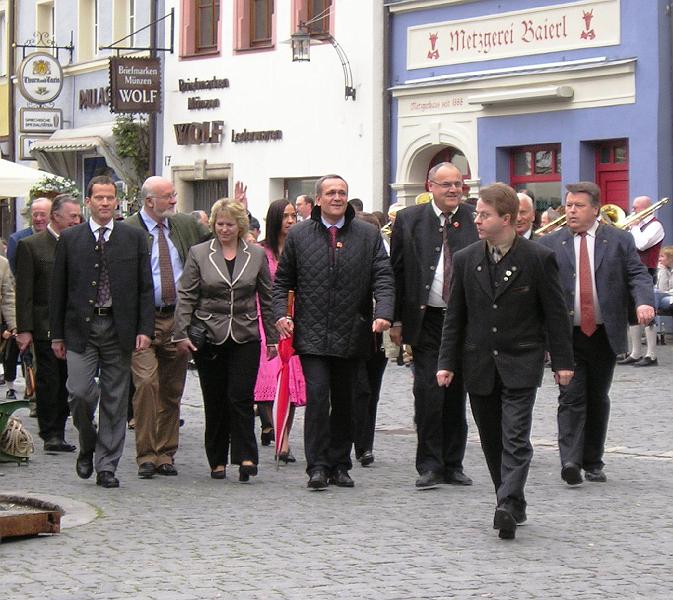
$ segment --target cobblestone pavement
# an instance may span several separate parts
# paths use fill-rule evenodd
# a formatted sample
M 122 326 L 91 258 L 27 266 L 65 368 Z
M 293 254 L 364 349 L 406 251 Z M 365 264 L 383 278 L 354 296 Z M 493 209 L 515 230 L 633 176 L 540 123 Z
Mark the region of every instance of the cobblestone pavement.
M 372 598 L 381 599 L 442 598 L 671 598 L 673 585 L 673 405 L 671 394 L 673 351 L 670 345 L 661 348 L 658 368 L 618 367 L 612 392 L 613 407 L 606 460 L 609 483 L 568 487 L 560 480 L 558 455 L 554 439 L 556 393 L 548 370 L 538 396 L 534 429 L 535 455 L 528 483 L 529 519 L 514 541 L 500 541 L 492 528 L 494 496 L 472 421 L 464 469 L 476 482 L 472 488 L 445 486 L 429 491 L 416 491 L 410 369 L 391 364 L 386 372 L 373 467 L 352 469 L 356 488 L 311 492 L 306 489 L 301 437 L 301 409 L 291 441 L 300 462 L 274 470 L 272 449 L 260 447 L 260 474 L 250 485 L 237 484 L 234 469 L 225 482 L 210 479 L 202 444 L 203 415 L 197 378 L 191 371 L 184 401 L 181 447 L 176 460 L 179 477 L 137 479 L 132 432 L 118 471 L 122 488 L 108 491 L 75 477 L 73 455 L 46 455 L 39 441 L 29 466 L 0 465 L 0 489 L 7 494 L 18 489 L 76 499 L 95 506 L 99 516 L 90 523 L 65 530 L 59 535 L 0 543 L 0 588 L 7 600 L 40 598 L 49 600 L 132 599 Z M 18 413 L 34 434 L 36 422 L 24 412 Z M 69 426 L 68 438 L 76 441 L 76 432 Z

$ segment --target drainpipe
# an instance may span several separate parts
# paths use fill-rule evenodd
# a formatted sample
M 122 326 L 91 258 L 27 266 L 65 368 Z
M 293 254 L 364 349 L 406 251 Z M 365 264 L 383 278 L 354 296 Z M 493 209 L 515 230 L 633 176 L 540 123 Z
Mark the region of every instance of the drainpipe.
M 9 0 L 8 5 L 8 17 L 7 24 L 9 36 L 8 37 L 8 156 L 10 161 L 15 161 L 16 156 L 15 145 L 15 86 L 14 82 L 15 70 L 15 60 L 16 50 L 14 46 L 16 38 L 16 17 L 15 0 Z

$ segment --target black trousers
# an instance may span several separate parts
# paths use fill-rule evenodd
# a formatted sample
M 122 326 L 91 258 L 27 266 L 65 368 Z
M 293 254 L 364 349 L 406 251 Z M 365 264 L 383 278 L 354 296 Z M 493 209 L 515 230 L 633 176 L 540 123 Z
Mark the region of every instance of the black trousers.
M 364 452 L 373 450 L 376 423 L 377 409 L 383 377 L 388 360 L 383 350 L 379 350 L 366 361 L 363 361 L 360 365 L 353 396 L 354 405 L 353 410 L 353 418 L 355 455 L 358 459 Z
M 352 410 L 353 384 L 358 372 L 359 360 L 325 356 L 301 355 L 300 357 L 306 384 L 307 400 L 305 411 L 304 436 L 307 471 L 309 475 L 320 469 L 330 472 L 339 469 L 348 470 L 352 468 L 351 456 L 352 436 Z
M 533 410 L 536 394 L 536 388 L 511 389 L 504 386 L 497 374 L 495 385 L 491 393 L 487 395 L 470 394 L 472 412 L 479 431 L 482 448 L 496 493 L 498 506 L 506 506 L 516 511 L 524 510 L 526 505 L 524 490 L 533 454 L 533 449 L 530 438 Z
M 260 358 L 260 341 L 238 344 L 229 339 L 225 343 L 218 345 L 206 344 L 202 351 L 193 353 L 198 372 L 203 396 L 205 413 L 205 448 L 209 464 L 212 469 L 219 465 L 228 465 L 229 446 L 231 440 L 231 462 L 236 465 L 246 460 L 258 464 L 258 450 L 254 432 L 254 389 Z
M 37 361 L 36 368 L 36 406 L 40 437 L 44 440 L 54 437 L 63 438 L 66 420 L 69 414 L 68 393 L 66 388 L 67 374 L 67 361 L 56 358 L 51 347 L 51 340 L 34 340 L 33 345 Z
M 412 347 L 414 364 L 414 378 L 413 391 L 415 399 L 415 418 L 418 441 L 416 459 L 416 469 L 421 474 L 431 470 L 440 473 L 455 470 L 461 470 L 467 441 L 466 396 L 460 371 L 456 373 L 452 382 L 448 388 L 438 386 L 436 379 L 438 357 L 444 317 L 441 309 L 427 309 L 424 319 L 418 343 Z
M 604 446 L 607 433 L 610 409 L 609 391 L 616 361 L 616 357 L 610 346 L 604 327 L 599 325 L 597 331 L 589 338 L 576 326 L 573 332 L 573 346 L 575 361 L 574 376 L 569 385 L 560 387 L 558 414 L 558 438 L 561 463 L 573 462 L 587 470 L 598 469 L 604 467 L 603 458 Z

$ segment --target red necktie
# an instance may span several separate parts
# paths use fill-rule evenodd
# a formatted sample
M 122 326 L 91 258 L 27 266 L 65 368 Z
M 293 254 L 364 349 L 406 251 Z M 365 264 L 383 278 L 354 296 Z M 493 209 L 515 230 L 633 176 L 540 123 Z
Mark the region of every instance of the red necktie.
M 337 228 L 337 227 L 333 225 L 328 228 L 328 229 L 330 236 L 330 245 L 332 249 L 336 249 Z
M 593 290 L 591 268 L 586 237 L 587 233 L 583 232 L 579 234 L 581 238 L 580 245 L 580 262 L 579 266 L 580 288 L 580 330 L 587 336 L 591 336 L 596 330 L 595 308 L 593 298 Z

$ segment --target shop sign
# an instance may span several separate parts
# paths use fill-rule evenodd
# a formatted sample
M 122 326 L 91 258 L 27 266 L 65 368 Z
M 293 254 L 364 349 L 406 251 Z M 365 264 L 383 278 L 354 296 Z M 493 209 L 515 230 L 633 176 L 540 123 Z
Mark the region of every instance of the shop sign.
M 82 110 L 98 108 L 102 106 L 110 106 L 111 88 L 109 87 L 89 88 L 79 90 L 79 109 Z
M 263 141 L 281 140 L 283 135 L 282 130 L 249 131 L 245 129 L 241 132 L 235 132 L 232 128 L 231 137 L 231 141 L 235 143 Z
M 220 105 L 220 101 L 218 98 L 208 99 L 202 99 L 198 96 L 188 98 L 188 103 L 187 108 L 190 110 L 203 109 L 218 108 Z
M 407 66 L 408 70 L 521 56 L 613 45 L 620 44 L 620 0 L 585 0 L 580 2 L 535 8 L 470 19 L 450 21 L 411 27 L 407 31 Z
M 118 113 L 152 113 L 161 111 L 161 73 L 160 58 L 142 58 L 112 57 L 110 63 L 111 112 Z
M 63 72 L 59 61 L 53 56 L 44 52 L 35 52 L 25 57 L 19 66 L 17 80 L 20 92 L 28 101 L 38 104 L 43 104 L 52 102 L 60 95 L 63 84 Z
M 22 135 L 19 139 L 19 160 L 36 160 L 30 153 L 31 146 L 36 142 L 46 140 L 51 137 L 48 135 L 40 135 L 26 136 Z
M 196 78 L 193 80 L 186 79 L 188 80 L 178 79 L 179 92 L 191 92 L 205 90 L 229 88 L 229 80 L 226 78 L 218 78 L 214 75 L 211 79 L 203 80 Z
M 63 118 L 61 109 L 25 108 L 21 108 L 19 112 L 20 130 L 23 133 L 51 133 L 61 128 Z
M 205 122 L 198 122 L 174 124 L 174 128 L 176 139 L 178 145 L 187 145 L 214 144 L 223 142 L 224 128 L 224 121 L 207 121 Z

